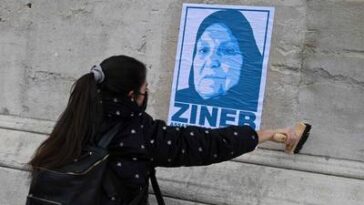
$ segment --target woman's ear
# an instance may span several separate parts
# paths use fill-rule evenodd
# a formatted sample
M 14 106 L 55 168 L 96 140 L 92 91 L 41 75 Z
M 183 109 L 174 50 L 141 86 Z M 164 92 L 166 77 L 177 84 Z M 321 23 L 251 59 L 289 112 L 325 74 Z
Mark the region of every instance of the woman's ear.
M 130 99 L 131 97 L 131 101 L 134 101 L 134 91 L 129 91 L 128 96 Z
M 134 91 L 129 91 L 128 96 L 129 97 L 133 97 L 134 93 Z

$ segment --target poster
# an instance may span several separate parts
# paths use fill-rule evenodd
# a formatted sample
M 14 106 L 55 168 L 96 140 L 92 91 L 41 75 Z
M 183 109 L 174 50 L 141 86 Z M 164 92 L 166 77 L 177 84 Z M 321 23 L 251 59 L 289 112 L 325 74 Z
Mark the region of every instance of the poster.
M 181 16 L 179 35 L 173 79 L 169 111 L 168 124 L 176 126 L 192 125 L 211 128 L 224 127 L 230 125 L 248 125 L 258 130 L 260 126 L 266 78 L 266 73 L 269 54 L 274 12 L 274 7 L 262 7 L 219 5 L 191 4 L 184 4 Z

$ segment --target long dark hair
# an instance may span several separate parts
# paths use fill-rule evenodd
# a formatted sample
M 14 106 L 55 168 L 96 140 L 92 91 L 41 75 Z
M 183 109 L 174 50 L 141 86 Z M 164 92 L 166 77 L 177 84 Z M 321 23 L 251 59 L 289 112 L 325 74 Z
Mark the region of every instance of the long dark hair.
M 105 75 L 104 81 L 99 84 L 96 83 L 93 73 L 88 73 L 79 78 L 72 86 L 70 98 L 66 108 L 57 121 L 53 130 L 47 139 L 41 143 L 35 152 L 31 160 L 27 163 L 31 168 L 32 173 L 39 168 L 57 168 L 79 157 L 84 146 L 90 142 L 97 134 L 101 123 L 103 119 L 103 111 L 101 101 L 101 96 L 99 93 L 104 91 L 127 96 L 128 92 L 132 90 L 139 90 L 146 78 L 146 68 L 144 64 L 133 58 L 121 55 L 119 56 L 113 56 L 106 59 L 100 64 Z
M 242 96 L 238 98 L 232 98 L 226 103 L 233 104 L 241 104 L 246 109 L 256 111 L 258 102 L 261 76 L 263 59 L 261 54 L 258 48 L 254 37 L 253 30 L 250 24 L 243 14 L 240 11 L 232 9 L 225 9 L 212 13 L 203 20 L 198 29 L 195 40 L 195 44 L 193 52 L 193 60 L 196 54 L 197 43 L 206 29 L 213 24 L 222 24 L 229 28 L 237 40 L 244 60 L 242 65 L 240 78 L 238 84 L 232 87 L 228 92 L 234 95 L 240 94 Z M 194 80 L 193 73 L 194 69 L 192 62 L 189 78 L 189 87 L 194 89 Z M 234 102 L 238 99 L 238 102 Z

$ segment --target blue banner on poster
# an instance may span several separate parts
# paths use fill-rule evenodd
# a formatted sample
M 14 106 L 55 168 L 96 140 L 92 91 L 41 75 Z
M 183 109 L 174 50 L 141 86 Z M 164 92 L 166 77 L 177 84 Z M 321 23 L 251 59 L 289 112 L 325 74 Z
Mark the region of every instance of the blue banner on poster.
M 266 78 L 266 72 L 269 54 L 270 42 L 273 24 L 274 8 L 266 7 L 184 4 L 182 12 L 179 37 L 171 96 L 168 123 L 175 126 L 191 125 L 214 128 L 232 125 L 249 125 L 258 130 L 260 125 Z

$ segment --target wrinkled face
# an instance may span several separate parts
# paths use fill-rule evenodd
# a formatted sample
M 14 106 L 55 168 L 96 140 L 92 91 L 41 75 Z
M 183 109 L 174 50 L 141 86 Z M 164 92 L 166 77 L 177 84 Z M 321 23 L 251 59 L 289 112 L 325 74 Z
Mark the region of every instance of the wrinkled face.
M 232 87 L 238 83 L 243 62 L 243 57 L 241 53 L 237 39 L 232 34 L 230 30 L 225 25 L 216 23 L 209 26 L 206 29 L 197 41 L 196 52 L 193 62 L 194 82 L 195 89 L 203 99 L 207 99 L 223 95 Z

